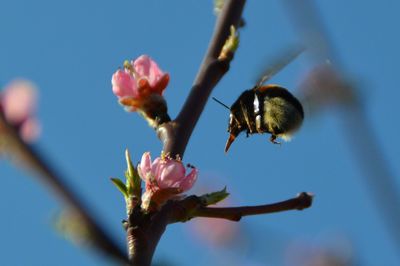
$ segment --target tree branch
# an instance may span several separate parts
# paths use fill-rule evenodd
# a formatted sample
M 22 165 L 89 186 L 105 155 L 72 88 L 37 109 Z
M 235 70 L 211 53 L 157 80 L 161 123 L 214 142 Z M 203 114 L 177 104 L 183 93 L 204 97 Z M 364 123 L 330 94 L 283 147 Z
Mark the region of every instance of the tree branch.
M 96 247 L 106 255 L 125 263 L 127 258 L 123 250 L 105 231 L 96 220 L 94 215 L 90 212 L 88 207 L 83 202 L 73 191 L 60 175 L 48 165 L 41 155 L 35 149 L 24 142 L 20 137 L 17 131 L 6 120 L 3 113 L 0 111 L 0 129 L 5 131 L 0 134 L 5 134 L 7 148 L 12 148 L 19 160 L 24 164 L 30 167 L 38 173 L 40 178 L 54 193 L 57 196 L 81 217 L 82 221 L 86 224 L 87 228 L 90 233 L 90 240 Z
M 207 51 L 200 68 L 189 95 L 177 118 L 173 121 L 165 122 L 157 127 L 157 132 L 158 136 L 163 143 L 165 153 L 169 153 L 173 157 L 178 155 L 182 158 L 192 132 L 203 110 L 209 96 L 212 90 L 229 68 L 229 64 L 233 57 L 233 54 L 224 59 L 218 59 L 223 46 L 229 35 L 231 26 L 239 23 L 244 5 L 246 0 L 227 0 L 218 18 L 214 32 Z M 128 218 L 127 235 L 129 258 L 133 265 L 150 265 L 154 253 L 159 241 L 167 226 L 171 221 L 173 216 L 176 212 L 175 201 L 169 201 L 158 212 L 147 214 L 134 211 L 130 213 Z
M 264 214 L 273 213 L 291 210 L 302 210 L 311 206 L 313 197 L 311 194 L 303 192 L 296 197 L 288 200 L 276 203 L 256 206 L 232 207 L 225 208 L 209 207 L 198 208 L 193 214 L 193 217 L 201 217 L 220 218 L 229 220 L 234 221 L 238 221 L 244 216 L 257 215 Z
M 239 221 L 243 216 L 258 215 L 293 210 L 302 210 L 311 206 L 312 204 L 313 195 L 309 193 L 303 192 L 294 198 L 284 201 L 270 204 L 254 206 L 232 207 L 205 207 L 198 196 L 191 196 L 179 201 L 175 201 L 173 207 L 169 205 L 171 216 L 168 223 L 183 222 L 196 217 L 200 217 L 219 218 L 234 221 Z
M 238 222 L 244 216 L 257 215 L 292 210 L 302 210 L 311 206 L 313 195 L 303 192 L 296 197 L 288 200 L 272 204 L 255 206 L 233 207 L 224 208 L 206 207 L 200 197 L 194 196 L 190 196 L 182 200 L 170 200 L 158 211 L 151 213 L 145 213 L 141 212 L 139 207 L 133 210 L 129 215 L 128 219 L 127 238 L 129 255 L 132 265 L 136 265 L 147 266 L 151 264 L 151 261 L 158 243 L 168 224 L 179 222 L 185 222 L 193 218 L 198 217 L 220 218 Z
M 245 4 L 245 0 L 226 0 L 223 8 L 218 18 L 212 38 L 189 95 L 179 114 L 175 120 L 169 123 L 165 123 L 158 128 L 158 137 L 162 140 L 164 147 L 164 152 L 168 153 L 174 158 L 177 154 L 182 158 L 188 142 L 194 128 L 198 120 L 213 89 L 226 72 L 228 71 L 230 62 L 232 58 L 228 58 L 224 60 L 218 59 L 223 46 L 229 35 L 231 25 L 237 26 L 240 22 L 243 9 Z

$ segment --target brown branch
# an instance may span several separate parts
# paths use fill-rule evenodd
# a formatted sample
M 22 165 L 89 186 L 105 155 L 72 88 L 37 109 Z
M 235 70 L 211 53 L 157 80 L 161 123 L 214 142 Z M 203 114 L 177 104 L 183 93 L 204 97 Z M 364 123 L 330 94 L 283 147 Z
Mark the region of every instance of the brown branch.
M 0 134 L 4 134 L 7 139 L 8 148 L 14 149 L 10 152 L 15 152 L 17 157 L 21 162 L 23 164 L 30 167 L 38 173 L 38 176 L 42 182 L 46 184 L 54 193 L 58 197 L 78 214 L 86 225 L 90 233 L 90 240 L 96 247 L 106 255 L 122 262 L 126 262 L 127 258 L 123 250 L 105 231 L 96 220 L 95 217 L 89 209 L 78 196 L 73 191 L 60 175 L 56 173 L 44 159 L 35 149 L 24 142 L 20 137 L 18 133 L 13 126 L 9 125 L 5 119 L 4 114 L 0 111 L 0 128 L 5 131 Z
M 272 204 L 263 205 L 255 206 L 233 207 L 225 208 L 209 207 L 205 207 L 199 208 L 193 213 L 193 217 L 201 217 L 220 218 L 229 220 L 234 221 L 238 221 L 244 216 L 257 215 L 264 214 L 273 213 L 291 210 L 302 210 L 311 206 L 313 197 L 311 194 L 303 192 L 296 197 L 288 200 Z
M 127 239 L 129 259 L 131 265 L 150 266 L 155 251 L 159 241 L 165 230 L 170 217 L 171 202 L 167 202 L 161 210 L 150 213 L 145 213 L 141 210 L 140 206 L 136 206 L 128 215 L 127 228 Z
M 220 218 L 238 222 L 243 216 L 258 215 L 293 210 L 300 210 L 311 207 L 313 195 L 303 192 L 296 197 L 288 200 L 272 204 L 253 206 L 238 207 L 218 208 L 205 207 L 200 197 L 194 196 L 190 196 L 182 200 L 170 200 L 158 211 L 148 214 L 141 212 L 139 207 L 133 210 L 130 214 L 128 220 L 127 238 L 129 255 L 132 265 L 137 265 L 146 266 L 150 265 L 153 256 L 158 243 L 168 224 L 179 222 L 184 222 L 196 217 Z
M 188 142 L 194 128 L 198 120 L 213 89 L 229 68 L 229 64 L 232 58 L 228 58 L 224 60 L 218 59 L 223 46 L 229 35 L 231 25 L 237 26 L 240 22 L 243 9 L 245 4 L 245 0 L 226 0 L 223 8 L 218 18 L 212 38 L 189 95 L 179 114 L 175 120 L 169 123 L 165 123 L 158 128 L 158 137 L 162 140 L 164 147 L 164 151 L 174 157 L 178 155 L 182 158 Z
M 174 157 L 178 155 L 182 158 L 192 132 L 202 112 L 212 90 L 229 68 L 229 64 L 233 57 L 233 55 L 224 59 L 218 59 L 223 46 L 229 35 L 231 25 L 238 25 L 244 8 L 245 0 L 227 0 L 218 18 L 214 32 L 210 44 L 188 97 L 178 116 L 174 121 L 166 122 L 157 127 L 157 134 L 163 143 L 164 151 Z M 132 265 L 150 265 L 154 253 L 160 239 L 176 210 L 174 202 L 170 201 L 164 205 L 160 211 L 152 214 L 145 214 L 139 211 L 134 210 L 130 213 L 128 218 L 127 235 L 129 258 Z
M 302 210 L 311 207 L 312 203 L 313 195 L 309 193 L 303 192 L 294 198 L 284 201 L 271 204 L 253 206 L 231 207 L 205 207 L 198 196 L 191 196 L 179 201 L 175 201 L 173 206 L 168 206 L 169 210 L 171 214 L 169 223 L 184 222 L 193 218 L 198 217 L 219 218 L 234 221 L 238 221 L 245 216 L 266 214 L 292 210 Z

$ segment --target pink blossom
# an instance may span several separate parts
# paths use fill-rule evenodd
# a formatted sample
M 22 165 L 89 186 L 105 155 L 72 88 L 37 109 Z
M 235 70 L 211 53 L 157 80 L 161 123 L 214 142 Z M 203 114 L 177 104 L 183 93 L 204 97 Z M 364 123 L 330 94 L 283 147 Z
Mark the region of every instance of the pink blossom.
M 37 100 L 36 88 L 32 83 L 22 80 L 17 80 L 10 83 L 0 94 L 0 109 L 4 114 L 5 119 L 12 125 L 18 129 L 21 136 L 26 142 L 31 142 L 37 138 L 40 132 L 40 127 L 38 122 L 34 116 Z
M 168 157 L 156 158 L 152 163 L 149 151 L 143 154 L 140 164 L 138 167 L 138 172 L 140 177 L 146 184 L 146 191 L 141 199 L 146 207 L 151 201 L 159 205 L 176 195 L 191 189 L 197 179 L 198 171 L 196 168 L 192 167 L 190 173 L 186 175 L 186 170 L 182 162 Z
M 135 111 L 141 108 L 151 94 L 162 95 L 169 82 L 169 77 L 168 73 L 164 73 L 158 66 L 156 62 L 146 55 L 143 55 L 133 61 L 124 63 L 124 69 L 117 70 L 112 77 L 112 88 L 113 92 L 118 98 L 120 103 L 129 111 Z
M 150 87 L 154 89 L 157 88 L 158 84 L 163 77 L 169 74 L 164 74 L 158 66 L 155 61 L 151 60 L 152 59 L 145 55 L 142 55 L 133 62 L 134 61 L 131 62 L 139 78 L 139 79 L 144 78 L 149 82 Z M 165 88 L 162 88 L 160 92 L 159 90 L 160 96 L 162 93 Z

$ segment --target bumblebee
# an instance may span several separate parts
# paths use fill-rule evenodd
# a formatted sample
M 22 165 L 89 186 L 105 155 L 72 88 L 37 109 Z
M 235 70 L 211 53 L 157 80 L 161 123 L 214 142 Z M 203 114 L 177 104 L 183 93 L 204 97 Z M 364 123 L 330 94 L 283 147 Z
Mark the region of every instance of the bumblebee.
M 230 134 L 225 147 L 226 153 L 235 139 L 242 131 L 246 131 L 247 136 L 254 134 L 271 133 L 270 141 L 275 144 L 280 144 L 275 140 L 279 137 L 285 140 L 289 140 L 292 134 L 299 129 L 304 118 L 304 112 L 301 103 L 286 89 L 277 85 L 272 84 L 263 86 L 256 86 L 252 89 L 244 91 L 233 104 L 230 108 L 230 114 L 228 130 Z
M 270 141 L 275 144 L 281 144 L 275 140 L 279 137 L 287 141 L 295 131 L 299 129 L 304 118 L 304 112 L 301 103 L 286 89 L 276 84 L 262 85 L 269 79 L 298 56 L 305 49 L 301 47 L 297 47 L 288 51 L 260 76 L 261 78 L 252 89 L 244 91 L 232 105 L 230 108 L 221 102 L 214 98 L 218 102 L 230 110 L 230 114 L 228 130 L 230 134 L 225 147 L 226 153 L 235 139 L 241 132 L 245 131 L 247 136 L 254 134 L 271 133 Z

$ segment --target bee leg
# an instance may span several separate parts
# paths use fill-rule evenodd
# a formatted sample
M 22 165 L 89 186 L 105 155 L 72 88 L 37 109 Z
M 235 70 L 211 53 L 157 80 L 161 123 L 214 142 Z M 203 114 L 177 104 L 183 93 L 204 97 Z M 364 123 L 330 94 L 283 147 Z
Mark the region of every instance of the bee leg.
M 270 140 L 271 143 L 275 144 L 279 144 L 280 146 L 281 142 L 276 141 L 277 137 L 277 136 L 272 134 L 269 140 Z

